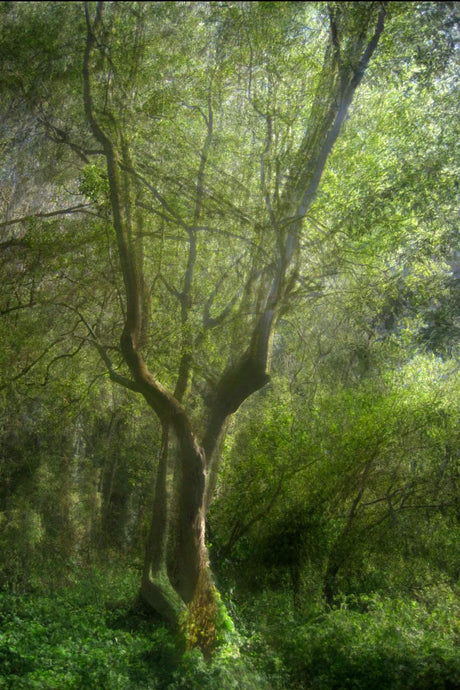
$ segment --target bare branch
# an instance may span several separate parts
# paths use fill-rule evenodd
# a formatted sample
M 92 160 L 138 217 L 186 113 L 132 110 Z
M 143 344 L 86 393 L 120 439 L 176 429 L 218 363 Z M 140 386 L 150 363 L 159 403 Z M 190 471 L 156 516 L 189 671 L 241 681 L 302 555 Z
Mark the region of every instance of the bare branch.
M 211 329 L 222 323 L 227 318 L 236 302 L 241 295 L 249 286 L 254 279 L 254 275 L 251 275 L 244 285 L 242 285 L 223 309 L 217 317 L 210 317 L 210 311 L 214 301 L 223 283 L 228 276 L 229 272 L 239 264 L 243 255 L 234 262 L 229 270 L 225 272 L 217 282 L 215 287 L 205 304 L 203 314 L 203 323 L 204 329 Z
M 108 355 L 106 349 L 102 345 L 97 342 L 92 341 L 92 344 L 95 346 L 99 353 L 106 366 L 111 380 L 115 382 L 123 387 L 133 391 L 139 393 L 141 392 L 141 388 L 135 382 L 120 374 L 116 371 L 111 360 Z
M 144 203 L 146 202 L 137 201 L 135 205 L 139 208 L 142 208 L 153 213 L 162 219 L 169 223 L 178 224 L 187 229 L 189 227 L 185 224 L 178 223 L 177 219 L 173 216 L 167 214 L 155 208 L 149 204 Z M 188 237 L 172 236 L 168 236 L 167 239 L 175 239 L 183 241 L 188 241 Z M 146 232 L 142 235 L 148 235 L 153 236 L 156 234 L 162 236 L 161 233 L 150 233 Z
M 85 164 L 89 164 L 90 160 L 87 156 L 94 155 L 99 155 L 103 154 L 103 151 L 98 149 L 87 149 L 82 147 L 71 141 L 70 137 L 68 132 L 59 128 L 51 123 L 44 114 L 39 119 L 45 128 L 48 136 L 53 142 L 66 145 L 76 153 Z
M 266 124 L 266 141 L 264 149 L 261 154 L 260 159 L 260 177 L 262 192 L 270 221 L 275 231 L 278 232 L 276 217 L 273 210 L 270 198 L 269 188 L 267 183 L 265 171 L 266 167 L 266 163 L 265 161 L 270 151 L 272 140 L 272 118 L 268 114 L 265 118 Z
M 207 225 L 203 226 L 199 226 L 195 228 L 197 231 L 201 231 L 218 234 L 240 240 L 255 248 L 267 257 L 270 255 L 268 253 L 262 245 L 251 239 L 243 235 L 230 231 Z
M 174 221 L 188 231 L 189 226 L 174 210 L 166 200 L 153 185 L 148 182 L 140 173 L 130 166 L 128 166 L 124 163 L 120 163 L 120 167 L 131 174 L 147 188 L 168 212 Z
M 176 289 L 171 286 L 167 281 L 161 273 L 158 277 L 160 281 L 164 284 L 169 293 L 175 297 L 180 301 L 181 297 L 181 293 Z
M 57 305 L 69 310 L 78 315 L 80 322 L 84 324 L 91 338 L 82 338 L 82 343 L 87 342 L 96 348 L 107 368 L 110 378 L 124 387 L 139 393 L 139 387 L 134 382 L 120 374 L 116 371 L 110 358 L 107 353 L 107 349 L 100 343 L 93 329 L 78 308 L 68 304 L 60 302 Z
M 40 385 L 44 387 L 48 384 L 50 371 L 56 362 L 65 359 L 71 359 L 79 353 L 85 343 L 81 342 L 74 351 L 69 353 L 65 353 L 58 355 L 48 362 L 45 373 L 45 377 Z
M 87 213 L 86 209 L 90 208 L 93 204 L 81 204 L 71 207 L 50 212 L 40 212 L 6 221 L 0 222 L 0 228 L 5 227 L 38 218 L 47 218 L 62 215 L 68 215 L 74 213 Z M 14 243 L 18 244 L 18 241 L 8 240 L 5 244 L 10 245 Z
M 7 382 L 0 386 L 0 391 L 5 389 L 14 382 L 25 376 L 28 373 L 45 357 L 47 353 L 59 343 L 63 341 L 63 336 L 61 336 L 53 341 L 50 345 L 46 347 L 44 351 L 17 374 L 7 381 Z

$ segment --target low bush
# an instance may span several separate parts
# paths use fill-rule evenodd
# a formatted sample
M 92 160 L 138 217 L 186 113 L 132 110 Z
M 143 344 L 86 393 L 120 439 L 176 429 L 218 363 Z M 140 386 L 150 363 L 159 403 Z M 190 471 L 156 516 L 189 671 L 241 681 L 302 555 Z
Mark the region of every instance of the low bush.
M 301 616 L 289 608 L 289 595 L 265 592 L 249 601 L 228 603 L 237 630 L 224 618 L 230 630 L 222 638 L 214 656 L 208 660 L 196 649 L 186 650 L 171 631 L 152 619 L 134 600 L 138 573 L 116 569 L 109 572 L 89 571 L 74 585 L 52 592 L 0 593 L 0 688 L 20 690 L 248 690 L 453 690 L 460 687 L 460 607 L 458 597 L 447 585 L 430 589 L 416 599 L 386 598 L 379 595 L 346 597 L 333 610 L 311 605 Z
M 109 584 L 102 586 L 103 579 L 93 572 L 85 583 L 50 594 L 37 593 L 27 594 L 0 593 L 0 687 L 15 690 L 50 689 L 101 690 L 209 690 L 218 688 L 224 690 L 252 690 L 256 688 L 272 688 L 267 680 L 259 673 L 240 654 L 236 640 L 231 644 L 222 643 L 212 661 L 206 661 L 198 650 L 184 652 L 172 632 L 149 618 L 141 608 L 135 606 L 131 594 L 137 590 L 129 577 L 117 580 L 104 578 Z
M 378 597 L 350 597 L 339 606 L 299 625 L 287 623 L 283 631 L 279 621 L 269 636 L 269 652 L 265 652 L 267 658 L 280 658 L 289 674 L 289 684 L 294 688 L 302 689 L 313 688 L 317 690 L 334 688 L 364 690 L 375 688 L 393 690 L 453 690 L 460 687 L 460 608 L 457 597 L 448 587 L 442 587 L 427 593 L 422 600 L 385 599 Z

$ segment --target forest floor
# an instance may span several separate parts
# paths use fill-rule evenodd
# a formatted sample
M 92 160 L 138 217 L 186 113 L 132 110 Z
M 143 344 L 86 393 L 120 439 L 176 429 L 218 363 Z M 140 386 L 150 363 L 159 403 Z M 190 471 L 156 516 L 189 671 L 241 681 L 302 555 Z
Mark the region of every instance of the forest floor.
M 29 689 L 123 690 L 128 689 L 163 690 L 220 690 L 347 689 L 455 690 L 460 687 L 460 607 L 458 596 L 446 585 L 432 588 L 416 600 L 373 596 L 349 597 L 332 609 L 319 606 L 302 616 L 287 615 L 282 606 L 288 601 L 286 595 L 266 592 L 245 606 L 229 603 L 237 627 L 222 643 L 211 660 L 205 660 L 198 650 L 183 650 L 171 631 L 150 619 L 134 600 L 137 572 L 99 571 L 80 573 L 77 581 L 64 587 L 43 589 L 43 584 L 28 591 L 0 591 L 0 688 Z

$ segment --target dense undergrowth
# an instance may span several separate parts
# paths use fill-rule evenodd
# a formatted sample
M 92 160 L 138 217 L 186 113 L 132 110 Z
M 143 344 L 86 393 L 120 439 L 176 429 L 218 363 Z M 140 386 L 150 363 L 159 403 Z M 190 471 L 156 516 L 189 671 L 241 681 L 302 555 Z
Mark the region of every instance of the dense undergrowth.
M 57 588 L 37 587 L 20 591 L 0 592 L 0 688 L 12 688 L 121 690 L 134 688 L 157 690 L 220 690 L 370 688 L 412 690 L 453 689 L 460 687 L 460 605 L 455 593 L 448 585 L 429 588 L 415 599 L 385 598 L 378 595 L 345 598 L 331 609 L 316 605 L 302 615 L 292 611 L 287 596 L 266 592 L 243 603 L 228 602 L 235 619 L 237 631 L 229 632 L 211 660 L 205 660 L 199 650 L 185 650 L 172 632 L 150 618 L 135 600 L 137 573 L 127 570 L 81 572 L 74 582 Z

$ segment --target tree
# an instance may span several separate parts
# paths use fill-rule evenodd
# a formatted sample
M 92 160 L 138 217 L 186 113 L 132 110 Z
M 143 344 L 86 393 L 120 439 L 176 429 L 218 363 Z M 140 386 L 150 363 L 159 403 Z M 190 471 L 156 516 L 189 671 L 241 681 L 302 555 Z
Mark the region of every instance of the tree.
M 122 384 L 142 394 L 162 422 L 165 447 L 169 428 L 173 429 L 178 445 L 177 520 L 172 531 L 166 524 L 166 472 L 162 460 L 157 478 L 155 514 L 144 574 L 142 593 L 152 606 L 173 621 L 180 609 L 178 597 L 191 607 L 199 619 L 213 603 L 205 539 L 205 516 L 212 484 L 217 443 L 227 420 L 251 394 L 260 389 L 268 381 L 269 349 L 278 314 L 288 298 L 291 287 L 302 223 L 316 193 L 327 158 L 338 135 L 353 97 L 382 32 L 385 8 L 368 5 L 349 7 L 339 5 L 330 8 L 330 33 L 316 96 L 304 134 L 290 163 L 287 179 L 277 194 L 275 209 L 265 178 L 265 162 L 262 155 L 262 182 L 275 262 L 245 349 L 223 373 L 212 392 L 212 406 L 200 432 L 195 430 L 181 402 L 191 368 L 189 352 L 183 352 L 174 396 L 155 379 L 147 367 L 141 348 L 147 332 L 147 293 L 139 241 L 141 227 L 135 227 L 134 194 L 140 183 L 151 188 L 135 170 L 123 123 L 110 108 L 103 119 L 117 123 L 117 128 L 105 125 L 98 116 L 92 89 L 92 64 L 99 50 L 97 42 L 105 19 L 100 5 L 93 19 L 87 6 L 87 36 L 84 63 L 84 90 L 85 112 L 93 134 L 103 150 L 107 168 L 113 224 L 115 229 L 126 297 L 126 317 L 121 340 L 121 348 L 131 376 L 129 381 L 114 375 Z M 207 147 L 211 143 L 213 112 L 210 104 L 206 121 L 208 131 L 198 172 L 193 225 L 187 225 L 185 229 L 189 237 L 188 263 L 179 299 L 182 305 L 182 322 L 186 323 L 192 276 L 195 261 L 196 227 L 199 220 Z M 165 587 L 166 559 L 166 537 L 175 541 L 172 575 L 168 577 L 174 588 Z M 271 142 L 271 114 L 262 114 L 267 126 L 267 152 Z M 203 639 L 207 641 L 208 631 L 202 630 Z
M 18 76 L 17 64 L 7 62 L 6 87 L 20 86 L 10 108 L 22 108 L 48 137 L 52 151 L 65 150 L 62 156 L 65 181 L 92 202 L 88 228 L 81 221 L 83 208 L 70 207 L 83 243 L 82 266 L 91 264 L 93 276 L 80 275 L 77 287 L 58 300 L 67 316 L 76 318 L 72 336 L 83 347 L 94 347 L 114 382 L 142 396 L 162 425 L 162 441 L 155 487 L 154 515 L 147 547 L 141 591 L 146 602 L 175 625 L 189 607 L 189 625 L 198 624 L 197 644 L 212 646 L 216 603 L 205 539 L 205 520 L 215 486 L 219 463 L 219 448 L 229 419 L 243 403 L 269 381 L 271 347 L 281 314 L 288 309 L 298 284 L 315 286 L 313 268 L 306 258 L 304 239 L 308 228 L 312 241 L 319 241 L 322 232 L 308 227 L 308 217 L 328 161 L 384 29 L 387 3 L 231 3 L 225 6 L 193 2 L 185 7 L 175 3 L 119 3 L 72 5 L 69 16 L 61 3 L 46 3 L 43 9 L 13 5 L 11 17 L 3 7 L 6 34 L 14 45 L 16 19 L 27 31 L 20 58 L 32 65 L 31 74 Z M 27 245 L 31 233 L 29 228 L 4 241 Z M 47 221 L 42 211 L 21 215 L 39 222 L 39 235 Z M 18 228 L 9 217 L 3 227 Z M 43 141 L 35 134 L 25 141 Z M 113 341 L 118 328 L 120 346 Z M 51 206 L 50 215 L 63 210 Z M 58 228 L 65 227 L 61 213 Z

